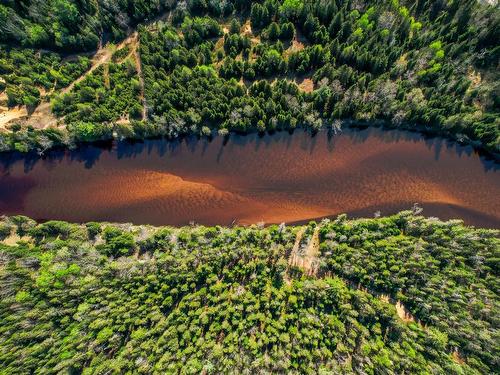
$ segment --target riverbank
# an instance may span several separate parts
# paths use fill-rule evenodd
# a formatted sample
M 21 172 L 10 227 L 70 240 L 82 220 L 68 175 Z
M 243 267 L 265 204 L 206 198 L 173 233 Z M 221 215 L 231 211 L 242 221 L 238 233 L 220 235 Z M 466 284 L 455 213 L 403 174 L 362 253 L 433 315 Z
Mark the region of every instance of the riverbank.
M 478 140 L 471 139 L 463 134 L 422 124 L 404 123 L 397 125 L 385 120 L 362 121 L 348 119 L 339 121 L 335 124 L 326 124 L 317 130 L 301 126 L 295 128 L 283 128 L 268 132 L 260 132 L 255 127 L 244 133 L 225 129 L 212 130 L 208 133 L 183 131 L 173 138 L 165 136 L 167 129 L 159 129 L 153 126 L 148 126 L 148 122 L 133 122 L 129 125 L 121 124 L 103 124 L 101 129 L 95 128 L 92 134 L 79 132 L 64 127 L 58 128 L 37 129 L 20 127 L 15 131 L 0 131 L 0 155 L 7 153 L 17 152 L 25 154 L 35 154 L 42 155 L 51 150 L 75 149 L 90 144 L 107 144 L 119 141 L 142 141 L 162 138 L 173 140 L 191 136 L 196 136 L 209 139 L 216 135 L 220 135 L 228 138 L 232 135 L 248 135 L 257 133 L 261 135 L 272 134 L 277 131 L 285 130 L 291 132 L 298 130 L 304 130 L 309 132 L 313 135 L 322 130 L 327 131 L 333 136 L 347 129 L 361 129 L 372 127 L 394 130 L 406 130 L 430 137 L 442 137 L 462 145 L 470 146 L 484 156 L 500 162 L 500 144 L 494 148 L 488 147 Z

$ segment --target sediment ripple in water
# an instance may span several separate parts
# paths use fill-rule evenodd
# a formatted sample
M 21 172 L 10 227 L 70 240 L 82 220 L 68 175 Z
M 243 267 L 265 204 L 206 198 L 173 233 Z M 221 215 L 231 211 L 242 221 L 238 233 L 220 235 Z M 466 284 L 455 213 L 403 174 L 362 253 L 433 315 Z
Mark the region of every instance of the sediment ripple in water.
M 79 222 L 99 220 L 141 223 L 182 225 L 192 221 L 204 224 L 230 224 L 234 220 L 243 224 L 259 222 L 295 222 L 347 212 L 357 216 L 372 216 L 375 211 L 387 214 L 409 208 L 417 201 L 424 209 L 424 214 L 444 218 L 462 218 L 469 224 L 499 228 L 500 218 L 500 176 L 497 163 L 482 159 L 469 148 L 451 144 L 438 138 L 425 140 L 420 136 L 406 132 L 369 129 L 347 131 L 330 139 L 324 132 L 313 137 L 301 131 L 290 134 L 283 132 L 261 138 L 256 135 L 233 136 L 226 142 L 218 136 L 212 142 L 192 139 L 174 142 L 154 140 L 134 144 L 120 143 L 110 150 L 88 145 L 80 151 L 52 153 L 44 159 L 31 160 L 11 158 L 3 160 L 3 171 L 0 178 L 0 214 L 23 214 L 39 219 L 60 219 Z

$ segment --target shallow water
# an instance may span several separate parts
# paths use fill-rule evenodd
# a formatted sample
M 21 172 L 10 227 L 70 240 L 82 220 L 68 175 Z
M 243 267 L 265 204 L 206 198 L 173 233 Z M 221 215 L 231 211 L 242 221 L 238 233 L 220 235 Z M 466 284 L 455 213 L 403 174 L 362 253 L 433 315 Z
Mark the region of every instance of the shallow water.
M 416 201 L 424 208 L 423 215 L 443 218 L 463 218 L 468 224 L 500 228 L 500 175 L 497 164 L 482 158 L 469 147 L 458 146 L 438 138 L 426 139 L 419 135 L 407 132 L 371 128 L 364 130 L 347 130 L 333 138 L 322 132 L 313 137 L 302 131 L 278 133 L 261 137 L 255 134 L 246 136 L 231 136 L 228 141 L 218 136 L 211 141 L 190 138 L 180 141 L 150 140 L 143 143 L 119 143 L 107 149 L 87 145 L 77 151 L 49 153 L 48 157 L 27 159 L 12 155 L 0 161 L 0 214 L 23 214 L 40 220 L 57 219 L 80 222 L 89 221 L 105 221 L 181 225 L 191 222 L 208 224 L 300 222 L 341 213 L 371 217 L 378 210 L 384 215 L 410 208 Z

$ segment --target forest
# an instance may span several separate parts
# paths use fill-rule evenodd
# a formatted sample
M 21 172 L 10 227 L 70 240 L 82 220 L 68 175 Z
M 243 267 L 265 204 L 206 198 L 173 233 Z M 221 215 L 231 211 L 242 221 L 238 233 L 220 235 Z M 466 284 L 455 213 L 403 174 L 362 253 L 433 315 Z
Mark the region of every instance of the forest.
M 173 138 L 189 134 L 205 136 L 294 129 L 300 126 L 314 133 L 321 129 L 336 133 L 346 126 L 375 125 L 414 130 L 449 137 L 497 155 L 500 151 L 499 88 L 498 70 L 500 9 L 486 2 L 473 0 L 431 1 L 367 0 L 281 0 L 249 1 L 235 0 L 142 1 L 3 0 L 0 5 L 0 94 L 7 110 L 26 107 L 29 113 L 0 125 L 0 151 L 45 151 L 53 147 L 75 147 L 81 142 L 118 139 L 140 139 L 159 136 Z
M 200 226 L 171 227 L 91 222 L 78 224 L 55 220 L 36 221 L 26 216 L 0 216 L 0 375 L 21 374 L 416 374 L 500 374 L 499 293 L 500 230 L 470 227 L 462 221 L 422 217 L 416 208 L 372 219 L 351 219 L 344 215 L 300 225 Z M 0 152 L 33 153 L 26 164 L 51 149 L 74 149 L 88 142 L 219 136 L 225 141 L 231 134 L 266 133 L 304 129 L 312 135 L 322 130 L 333 136 L 348 127 L 382 126 L 441 136 L 476 148 L 500 160 L 500 37 L 500 9 L 495 1 L 465 0 L 0 0 Z M 29 193 L 33 181 L 24 175 L 15 186 Z M 386 162 L 383 149 L 375 160 Z
M 0 223 L 0 320 L 0 366 L 2 374 L 41 373 L 223 373 L 420 374 L 497 374 L 499 351 L 498 321 L 499 311 L 498 285 L 499 231 L 468 227 L 458 220 L 445 222 L 419 216 L 413 211 L 404 211 L 389 217 L 350 220 L 344 215 L 302 226 L 205 227 L 194 225 L 180 228 L 101 223 L 74 224 L 58 221 L 36 222 L 24 216 L 3 217 Z

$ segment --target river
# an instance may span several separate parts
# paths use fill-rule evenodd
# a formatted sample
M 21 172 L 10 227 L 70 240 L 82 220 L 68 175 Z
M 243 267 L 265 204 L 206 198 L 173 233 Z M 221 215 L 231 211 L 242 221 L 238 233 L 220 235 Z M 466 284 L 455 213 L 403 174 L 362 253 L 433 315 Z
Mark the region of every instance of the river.
M 411 208 L 415 202 L 419 202 L 425 216 L 436 216 L 442 219 L 460 218 L 470 225 L 500 228 L 500 181 L 499 164 L 482 158 L 469 147 L 454 144 L 440 138 L 425 138 L 418 134 L 402 131 L 369 128 L 364 130 L 345 130 L 342 134 L 329 137 L 325 131 L 313 136 L 299 129 L 293 133 L 281 132 L 260 137 L 256 134 L 244 136 L 216 137 L 212 140 L 189 138 L 177 141 L 153 140 L 138 143 L 120 142 L 106 148 L 88 145 L 74 151 L 54 151 L 43 157 L 24 157 L 14 154 L 0 156 L 0 214 L 23 214 L 39 220 L 56 219 L 78 222 L 95 221 L 132 222 L 137 224 L 182 225 L 192 222 L 209 225 L 297 222 L 345 213 L 353 217 L 372 217 L 377 210 L 384 215 Z

